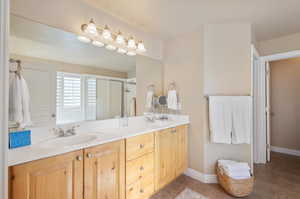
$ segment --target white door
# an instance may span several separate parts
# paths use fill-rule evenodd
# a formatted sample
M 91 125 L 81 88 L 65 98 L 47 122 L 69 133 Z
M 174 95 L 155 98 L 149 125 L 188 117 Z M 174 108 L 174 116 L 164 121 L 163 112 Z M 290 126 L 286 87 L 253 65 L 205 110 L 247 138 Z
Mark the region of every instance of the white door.
M 270 84 L 270 66 L 269 62 L 266 62 L 266 132 L 267 130 L 266 134 L 267 138 L 266 139 L 267 141 L 266 146 L 267 152 L 266 150 L 267 156 L 267 162 L 270 162 L 271 142 L 270 144 L 271 128 L 271 114 L 270 97 L 270 89 L 271 91 Z

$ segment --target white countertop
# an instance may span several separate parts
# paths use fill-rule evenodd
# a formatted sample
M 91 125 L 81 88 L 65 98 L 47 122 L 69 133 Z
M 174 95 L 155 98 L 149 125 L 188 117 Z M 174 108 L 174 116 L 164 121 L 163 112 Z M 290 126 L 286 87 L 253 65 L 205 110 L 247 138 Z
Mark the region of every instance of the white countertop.
M 8 153 L 8 166 L 16 165 L 31 161 L 49 157 L 61 154 L 86 148 L 123 139 L 164 129 L 186 124 L 189 124 L 189 117 L 182 115 L 172 115 L 168 121 L 156 121 L 153 123 L 147 122 L 145 118 L 141 116 L 139 117 L 131 117 L 128 121 L 128 127 L 119 127 L 120 119 L 115 119 L 80 123 L 80 127 L 76 135 L 68 138 L 57 138 L 50 129 L 54 127 L 32 128 L 32 145 L 30 146 L 14 149 L 10 149 Z M 82 144 L 58 146 L 52 145 L 47 145 L 47 141 L 55 139 L 75 139 L 80 137 L 91 137 L 92 139 Z

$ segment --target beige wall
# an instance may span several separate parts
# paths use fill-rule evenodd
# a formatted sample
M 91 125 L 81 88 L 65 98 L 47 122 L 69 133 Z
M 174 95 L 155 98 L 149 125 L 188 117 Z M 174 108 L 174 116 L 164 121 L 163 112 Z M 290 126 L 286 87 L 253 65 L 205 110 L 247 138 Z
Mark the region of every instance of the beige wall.
M 92 17 L 97 24 L 102 26 L 106 24 L 109 25 L 112 30 L 116 31 L 121 30 L 124 35 L 125 33 L 127 37 L 132 36 L 139 40 L 143 40 L 148 51 L 143 55 L 148 56 L 157 59 L 162 59 L 162 41 L 160 38 L 148 33 L 144 32 L 117 19 L 107 14 L 101 10 L 96 8 L 81 0 L 52 0 L 48 1 L 32 0 L 11 0 L 11 12 L 16 15 L 20 16 L 45 24 L 67 31 L 79 34 L 81 25 L 88 22 Z
M 205 110 L 204 104 L 205 100 L 203 96 L 203 71 L 204 67 L 203 62 L 203 30 L 201 29 L 196 32 L 183 35 L 167 42 L 164 55 L 164 84 L 166 89 L 169 83 L 173 81 L 175 82 L 179 93 L 182 104 L 182 113 L 190 116 L 191 125 L 190 126 L 188 143 L 189 141 L 189 167 L 202 172 L 204 171 L 204 130 L 203 121 Z
M 60 62 L 55 61 L 36 58 L 24 56 L 13 54 L 12 53 L 9 57 L 22 60 L 22 64 L 26 67 L 35 67 L 38 65 L 37 64 L 41 63 L 41 66 L 46 67 L 47 67 L 47 70 L 58 71 L 62 72 L 77 73 L 85 74 L 98 75 L 114 77 L 119 78 L 127 78 L 127 74 L 126 72 L 122 72 L 104 69 L 104 68 L 79 65 Z M 31 63 L 35 63 L 33 64 L 31 66 Z
M 142 56 L 137 56 L 136 59 L 136 84 L 137 110 L 137 115 L 141 115 L 146 111 L 147 111 L 145 107 L 145 100 L 146 96 L 147 88 L 149 85 L 154 84 L 155 85 L 156 95 L 160 95 L 162 94 L 163 84 L 163 65 L 161 61 L 153 59 L 148 57 Z
M 217 24 L 215 25 L 206 25 L 204 31 L 204 63 L 205 67 L 204 74 L 204 93 L 207 95 L 216 95 L 220 94 L 225 95 L 251 95 L 251 24 Z M 206 132 L 205 159 L 205 173 L 214 173 L 214 169 L 215 163 L 218 159 L 223 158 L 233 159 L 237 160 L 250 162 L 251 158 L 251 148 L 249 144 L 241 145 L 213 144 L 209 142 L 209 134 L 207 129 Z
M 276 61 L 270 63 L 271 73 L 271 80 L 270 84 L 271 88 L 271 110 L 274 114 L 271 119 L 271 145 L 273 146 L 280 147 L 297 150 L 300 150 L 300 91 L 300 58 L 291 59 Z
M 279 53 L 282 53 L 296 50 L 300 50 L 300 33 L 296 33 L 296 34 L 289 35 L 273 39 L 269 40 L 263 41 L 258 42 L 257 49 L 262 57 L 263 56 Z
M 223 158 L 233 159 L 250 162 L 251 154 L 250 145 L 236 145 L 214 144 L 209 142 L 207 99 L 203 96 L 208 93 L 213 95 L 218 94 L 230 95 L 237 94 L 250 94 L 251 90 L 251 28 L 250 24 L 219 24 L 217 25 L 206 25 L 201 29 L 192 33 L 179 36 L 175 39 L 166 42 L 164 65 L 164 82 L 165 88 L 171 80 L 176 82 L 182 102 L 182 113 L 189 115 L 191 122 L 189 134 L 189 167 L 203 173 L 214 173 L 214 168 L 216 160 Z

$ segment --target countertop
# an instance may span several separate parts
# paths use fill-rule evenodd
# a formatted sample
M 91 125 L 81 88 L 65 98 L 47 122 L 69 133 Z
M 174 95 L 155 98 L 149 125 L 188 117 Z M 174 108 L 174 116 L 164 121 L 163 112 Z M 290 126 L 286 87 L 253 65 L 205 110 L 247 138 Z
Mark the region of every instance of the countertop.
M 14 149 L 10 149 L 8 152 L 8 166 L 12 166 L 36 160 L 54 156 L 78 150 L 123 139 L 129 138 L 135 136 L 157 131 L 182 125 L 189 124 L 189 116 L 175 115 L 166 121 L 147 122 L 143 116 L 137 117 L 132 117 L 128 119 L 128 127 L 118 127 L 121 120 L 117 119 L 88 122 L 82 122 L 75 136 L 64 138 L 59 138 L 51 132 L 50 127 L 32 129 L 32 145 L 30 146 Z M 92 139 L 80 144 L 66 145 L 61 146 L 47 144 L 49 140 L 57 139 L 77 139 L 80 137 L 90 137 Z

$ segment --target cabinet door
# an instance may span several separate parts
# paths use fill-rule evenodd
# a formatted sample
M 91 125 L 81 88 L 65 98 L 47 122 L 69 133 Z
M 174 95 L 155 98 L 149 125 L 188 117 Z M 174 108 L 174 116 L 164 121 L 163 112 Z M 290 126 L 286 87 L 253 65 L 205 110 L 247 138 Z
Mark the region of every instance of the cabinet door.
M 187 168 L 187 135 L 188 127 L 187 125 L 183 125 L 176 128 L 177 145 L 176 162 L 176 176 L 178 176 L 182 174 Z
M 175 167 L 176 145 L 176 134 L 175 134 L 173 129 L 168 129 L 157 132 L 156 131 L 155 142 L 155 156 L 156 162 L 155 160 L 156 168 L 155 179 L 156 190 L 160 189 L 161 188 L 170 182 L 175 178 L 175 171 L 176 167 Z
M 11 180 L 11 198 L 14 199 L 83 199 L 83 151 L 76 151 L 69 153 L 49 158 L 35 161 L 28 163 L 11 167 L 10 170 L 12 179 Z
M 124 140 L 93 147 L 84 150 L 85 157 L 84 168 L 85 175 L 84 178 L 84 188 L 85 190 L 84 195 L 86 199 L 124 199 L 125 195 L 125 147 Z

